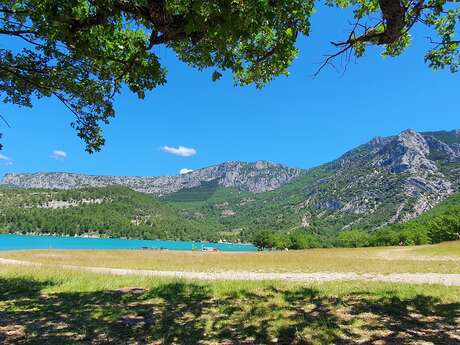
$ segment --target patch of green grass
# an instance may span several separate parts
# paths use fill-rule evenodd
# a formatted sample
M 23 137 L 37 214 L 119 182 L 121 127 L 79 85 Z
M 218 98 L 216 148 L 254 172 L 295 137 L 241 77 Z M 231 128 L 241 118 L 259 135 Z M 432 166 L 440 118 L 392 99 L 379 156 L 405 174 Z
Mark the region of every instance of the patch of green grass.
M 348 344 L 362 342 L 371 344 L 377 341 L 389 344 L 430 342 L 438 344 L 455 344 L 460 314 L 460 288 L 431 285 L 424 286 L 362 282 L 348 282 L 306 285 L 280 282 L 199 282 L 139 277 L 123 277 L 50 269 L 0 267 L 0 344 L 89 344 L 103 343 L 118 344 L 236 344 Z M 120 288 L 139 287 L 138 291 Z

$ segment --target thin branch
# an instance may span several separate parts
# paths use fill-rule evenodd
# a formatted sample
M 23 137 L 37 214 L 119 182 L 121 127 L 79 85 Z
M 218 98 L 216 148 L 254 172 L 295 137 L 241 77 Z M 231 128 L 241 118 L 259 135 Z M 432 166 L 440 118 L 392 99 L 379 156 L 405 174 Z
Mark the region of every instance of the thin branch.
M 328 56 L 318 69 L 313 75 L 313 78 L 316 78 L 322 70 L 322 69 L 328 65 L 332 65 L 331 62 L 333 59 L 342 54 L 353 48 L 354 47 L 350 44 L 336 53 Z
M 45 47 L 44 45 L 33 41 L 33 40 L 26 37 L 22 34 L 18 33 L 6 33 L 0 32 L 0 34 L 2 34 L 19 37 L 20 38 L 25 41 L 36 46 L 44 48 Z M 30 34 L 32 33 L 27 33 Z
M 12 15 L 19 14 L 27 14 L 30 12 L 26 10 L 12 10 L 8 8 L 0 8 L 0 13 L 4 13 Z
M 70 106 L 65 98 L 50 87 L 45 85 L 41 85 L 40 83 L 30 79 L 24 76 L 20 73 L 13 71 L 8 68 L 2 67 L 0 64 L 0 69 L 2 69 L 7 72 L 12 73 L 24 81 L 33 85 L 39 89 L 44 90 L 46 90 L 50 92 L 60 101 L 76 116 L 78 120 L 82 121 L 81 116 Z
M 12 128 L 11 127 L 5 118 L 0 114 L 0 119 L 3 120 L 3 121 L 6 125 L 8 128 Z
M 331 44 L 337 47 L 344 47 L 336 53 L 331 55 L 328 55 L 325 61 L 324 61 L 313 75 L 313 78 L 316 78 L 322 70 L 323 69 L 328 65 L 335 67 L 331 62 L 333 59 L 342 54 L 346 52 L 350 51 L 350 56 L 347 61 L 349 61 L 351 57 L 351 51 L 353 47 L 353 43 L 349 43 L 352 39 L 358 26 L 362 27 L 358 20 L 357 22 L 353 24 L 353 28 L 350 33 L 348 38 L 347 41 L 343 42 L 335 43 L 337 42 L 331 42 Z
M 13 35 L 30 34 L 34 34 L 35 32 L 36 31 L 28 30 L 8 30 L 0 29 L 0 34 L 9 35 Z
M 53 91 L 52 93 L 57 99 L 63 103 L 65 107 L 69 109 L 75 116 L 78 120 L 83 122 L 84 121 L 81 117 L 79 113 L 74 110 L 72 106 L 68 104 L 67 100 L 61 95 L 56 92 Z
M 331 42 L 332 45 L 341 49 L 336 53 L 328 56 L 326 60 L 321 65 L 314 75 L 315 78 L 325 66 L 330 65 L 332 60 L 344 53 L 350 54 L 355 44 L 362 43 L 370 43 L 380 45 L 386 45 L 394 43 L 410 30 L 415 23 L 419 21 L 422 11 L 425 7 L 424 4 L 425 0 L 411 1 L 407 6 L 403 6 L 398 0 L 379 0 L 380 8 L 382 12 L 382 20 L 370 28 L 357 22 L 355 24 L 348 37 L 345 41 L 335 42 Z M 363 29 L 363 34 L 356 36 L 357 27 Z M 376 30 L 381 24 L 385 25 L 383 31 Z M 346 66 L 350 62 L 351 55 L 346 56 L 347 61 Z M 409 18 L 405 18 L 409 14 Z
M 460 44 L 460 40 L 455 40 L 446 42 L 442 41 L 443 42 L 432 41 L 434 40 L 430 37 L 426 37 L 430 42 L 428 43 L 433 44 L 434 44 L 438 46 L 444 45 L 455 44 Z

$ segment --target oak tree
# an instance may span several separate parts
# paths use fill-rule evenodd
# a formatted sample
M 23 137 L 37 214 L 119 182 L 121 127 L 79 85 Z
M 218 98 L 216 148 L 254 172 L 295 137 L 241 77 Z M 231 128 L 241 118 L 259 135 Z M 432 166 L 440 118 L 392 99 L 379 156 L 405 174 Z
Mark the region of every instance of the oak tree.
M 299 35 L 309 36 L 310 19 L 316 3 L 312 0 L 64 0 L 0 0 L 0 35 L 2 39 L 0 49 L 0 92 L 4 102 L 30 107 L 35 99 L 46 97 L 56 97 L 76 116 L 72 125 L 85 143 L 87 152 L 99 151 L 104 142 L 100 126 L 114 116 L 113 100 L 124 84 L 140 98 L 144 98 L 145 92 L 165 83 L 167 71 L 152 48 L 159 45 L 167 46 L 185 63 L 198 69 L 213 68 L 212 79 L 218 80 L 224 71 L 232 72 L 236 85 L 254 84 L 261 87 L 278 75 L 288 74 L 288 68 L 298 53 L 295 44 Z M 362 56 L 367 45 L 381 45 L 385 55 L 398 56 L 410 43 L 410 35 L 415 24 L 420 23 L 432 28 L 437 33 L 427 44 L 425 59 L 431 68 L 449 68 L 454 73 L 460 68 L 459 41 L 455 36 L 460 12 L 458 2 L 445 0 L 326 0 L 326 5 L 353 9 L 354 22 L 347 37 L 332 44 L 338 51 L 326 58 L 319 70 L 339 55 L 354 53 L 357 57 Z

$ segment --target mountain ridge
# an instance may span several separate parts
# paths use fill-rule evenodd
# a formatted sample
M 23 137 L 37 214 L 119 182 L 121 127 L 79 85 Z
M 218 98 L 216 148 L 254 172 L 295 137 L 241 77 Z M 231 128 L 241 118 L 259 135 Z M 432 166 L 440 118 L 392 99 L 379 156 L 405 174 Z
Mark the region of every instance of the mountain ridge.
M 205 200 L 192 206 L 183 207 L 178 199 L 175 200 L 177 206 L 186 217 L 210 217 L 219 222 L 228 229 L 278 229 L 288 231 L 301 228 L 309 231 L 332 232 L 345 230 L 356 227 L 372 230 L 387 225 L 406 221 L 414 218 L 436 205 L 447 197 L 460 189 L 460 130 L 420 133 L 413 130 L 406 130 L 394 136 L 375 138 L 347 152 L 335 160 L 305 171 L 303 175 L 275 190 L 250 197 L 234 195 L 227 199 L 223 208 L 222 198 Z
M 91 175 L 63 172 L 14 173 L 6 173 L 0 184 L 14 186 L 22 188 L 68 189 L 90 187 L 104 187 L 114 185 L 122 185 L 137 191 L 160 196 L 176 192 L 184 188 L 191 188 L 199 186 L 205 182 L 216 180 L 224 187 L 234 187 L 244 191 L 258 193 L 273 190 L 299 176 L 303 170 L 296 168 L 290 168 L 280 164 L 260 160 L 253 163 L 230 161 L 196 170 L 176 176 L 115 176 Z
M 265 161 L 246 163 L 233 161 L 202 169 L 176 177 L 164 177 L 163 184 L 152 178 L 157 185 L 145 185 L 145 178 L 128 177 L 130 185 L 159 197 L 161 203 L 166 203 L 177 211 L 179 216 L 194 224 L 220 234 L 223 238 L 248 239 L 255 233 L 266 230 L 288 232 L 300 230 L 307 233 L 327 236 L 351 229 L 361 229 L 371 232 L 388 225 L 405 222 L 415 218 L 438 204 L 454 193 L 460 192 L 460 131 L 418 132 L 414 130 L 406 130 L 396 135 L 387 137 L 377 137 L 349 151 L 332 161 L 310 169 L 294 169 Z M 49 187 L 47 180 L 43 181 L 43 175 L 55 177 L 60 175 L 35 174 L 35 179 L 29 180 L 30 175 L 12 175 L 2 182 L 21 187 Z M 107 183 L 104 179 L 109 177 L 93 176 L 99 184 Z M 70 210 L 75 206 L 66 200 L 57 200 L 60 206 L 64 201 Z M 42 190 L 43 198 L 55 191 Z M 68 180 L 57 181 L 68 188 Z M 43 207 L 55 201 L 49 200 Z M 28 197 L 34 198 L 32 191 Z

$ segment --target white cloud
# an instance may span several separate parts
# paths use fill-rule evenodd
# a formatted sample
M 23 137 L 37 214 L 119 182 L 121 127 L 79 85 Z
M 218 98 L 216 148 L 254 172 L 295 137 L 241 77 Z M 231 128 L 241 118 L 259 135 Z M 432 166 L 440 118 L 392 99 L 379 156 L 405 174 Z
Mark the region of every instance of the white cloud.
M 197 152 L 194 148 L 190 148 L 182 146 L 176 147 L 178 148 L 168 146 L 164 146 L 160 149 L 164 152 L 176 155 L 183 157 L 187 157 L 196 155 L 198 153 Z
M 179 174 L 181 175 L 186 174 L 194 171 L 192 170 L 194 169 L 190 169 L 184 168 L 182 169 L 180 169 Z
M 6 166 L 11 166 L 13 163 L 11 159 L 11 158 L 8 157 L 2 154 L 0 154 L 0 162 L 4 163 L 2 164 Z
M 53 158 L 59 160 L 65 160 L 63 159 L 67 158 L 67 153 L 65 151 L 59 150 L 54 150 L 52 153 L 51 158 Z

